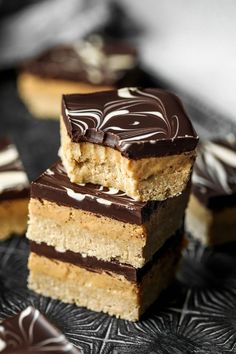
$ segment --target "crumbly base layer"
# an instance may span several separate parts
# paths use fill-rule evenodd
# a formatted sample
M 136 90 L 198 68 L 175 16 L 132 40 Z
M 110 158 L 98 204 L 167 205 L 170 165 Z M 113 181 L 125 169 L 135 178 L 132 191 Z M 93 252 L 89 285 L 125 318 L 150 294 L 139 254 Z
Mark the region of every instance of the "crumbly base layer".
M 14 199 L 12 200 L 6 200 L 0 201 L 0 240 L 5 240 L 11 236 L 12 234 L 21 235 L 25 232 L 27 227 L 28 209 L 28 205 L 29 199 Z
M 113 88 L 109 86 L 96 86 L 91 84 L 80 82 L 76 82 L 63 80 L 43 78 L 26 72 L 21 72 L 18 77 L 18 89 L 19 95 L 33 116 L 40 118 L 48 118 L 59 119 L 61 108 L 61 98 L 62 94 L 79 93 L 89 93 L 97 91 L 105 91 Z
M 82 210 L 55 204 L 46 200 L 31 199 L 29 207 L 29 225 L 27 233 L 27 237 L 31 240 L 39 243 L 43 242 L 60 250 L 69 250 L 90 256 L 94 256 L 99 259 L 108 260 L 115 259 L 122 263 L 130 264 L 135 267 L 142 267 L 163 244 L 171 236 L 180 228 L 188 198 L 188 190 L 183 194 L 175 198 L 168 199 L 164 205 L 156 210 L 152 215 L 149 221 L 142 225 L 130 224 Z
M 215 211 L 208 209 L 193 195 L 191 195 L 188 207 L 186 214 L 186 228 L 195 238 L 200 240 L 203 244 L 211 246 L 212 245 L 216 245 L 234 241 L 236 241 L 236 207 L 229 208 L 225 208 L 219 211 Z
M 79 306 L 83 306 L 95 311 L 102 311 L 121 318 L 133 321 L 137 321 L 145 311 L 157 298 L 162 290 L 168 286 L 174 276 L 179 255 L 166 253 L 167 255 L 158 260 L 144 277 L 140 284 L 130 282 L 122 276 L 114 273 L 102 272 L 98 273 L 89 271 L 85 269 L 71 264 L 50 259 L 31 253 L 29 260 L 29 266 L 30 274 L 28 284 L 29 288 L 40 294 L 61 300 L 67 303 L 73 303 Z
M 185 189 L 190 177 L 191 172 L 195 157 L 195 151 L 181 153 L 181 154 L 162 157 L 145 158 L 137 160 L 132 160 L 122 156 L 118 150 L 108 147 L 90 143 L 73 143 L 67 133 L 63 119 L 61 117 L 61 157 L 69 177 L 72 182 L 81 183 L 91 183 L 103 185 L 103 186 L 116 188 L 123 191 L 129 196 L 136 200 L 146 201 L 151 200 L 163 200 L 178 195 Z

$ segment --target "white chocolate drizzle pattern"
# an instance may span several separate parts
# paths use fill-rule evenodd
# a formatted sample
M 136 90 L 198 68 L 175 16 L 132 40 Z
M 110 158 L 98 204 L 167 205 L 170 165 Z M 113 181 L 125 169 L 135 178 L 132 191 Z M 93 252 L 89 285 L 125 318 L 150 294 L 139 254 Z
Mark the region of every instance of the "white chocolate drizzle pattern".
M 8 321 L 11 321 L 9 325 L 7 319 L 0 327 L 0 352 L 7 350 L 7 352 L 14 351 L 18 349 L 24 350 L 27 352 L 41 352 L 47 353 L 51 352 L 56 353 L 80 353 L 66 340 L 65 336 L 47 322 L 37 309 L 30 306 L 24 310 L 16 317 Z
M 143 142 L 151 139 L 154 141 L 161 138 L 173 140 L 176 138 L 179 132 L 179 117 L 175 114 L 168 118 L 165 106 L 161 99 L 156 95 L 143 91 L 134 87 L 132 88 L 122 88 L 117 90 L 117 94 L 119 99 L 108 102 L 104 105 L 104 110 L 96 109 L 77 109 L 73 110 L 65 109 L 66 115 L 68 116 L 72 126 L 79 128 L 81 135 L 85 134 L 88 129 L 102 130 L 105 132 L 113 132 L 119 134 L 119 144 L 121 148 L 132 142 Z M 151 110 L 142 109 L 143 105 L 147 105 L 156 108 Z M 121 125 L 122 117 L 126 120 L 126 124 Z
M 119 204 L 119 200 L 122 205 L 124 204 L 128 207 L 133 205 L 134 200 L 126 195 L 126 193 L 115 188 L 111 188 L 95 185 L 94 184 L 92 190 L 95 194 L 81 193 L 77 192 L 71 188 L 65 186 L 61 182 L 60 188 L 65 190 L 67 194 L 70 198 L 74 199 L 79 202 L 81 202 L 87 198 L 92 199 L 98 203 L 107 206 L 111 206 L 113 201 L 105 198 L 107 196 L 116 197 L 116 204 Z M 54 168 L 59 175 L 66 174 L 65 167 L 61 164 L 57 164 Z M 51 169 L 47 169 L 44 174 L 49 178 L 54 178 L 55 174 Z M 83 187 L 87 185 L 83 183 L 79 184 L 72 183 L 76 186 L 80 186 Z
M 202 144 L 199 150 L 199 154 L 196 160 L 194 168 L 192 180 L 194 185 L 194 189 L 198 187 L 199 191 L 203 194 L 209 193 L 230 194 L 236 192 L 236 137 L 231 134 L 223 140 L 208 142 Z
M 21 191 L 29 186 L 29 182 L 26 174 L 23 168 L 23 166 L 20 160 L 19 155 L 16 148 L 13 144 L 7 144 L 0 152 L 0 194 L 7 190 L 14 190 Z

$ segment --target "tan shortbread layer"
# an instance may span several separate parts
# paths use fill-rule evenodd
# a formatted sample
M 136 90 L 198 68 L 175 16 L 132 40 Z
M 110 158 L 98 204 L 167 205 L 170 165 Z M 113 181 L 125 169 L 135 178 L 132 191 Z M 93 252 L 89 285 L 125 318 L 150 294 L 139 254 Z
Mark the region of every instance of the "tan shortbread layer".
M 107 260 L 116 259 L 122 263 L 133 265 L 135 267 L 142 267 L 163 244 L 171 236 L 179 229 L 182 223 L 185 209 L 187 203 L 189 191 L 185 191 L 180 196 L 168 199 L 163 206 L 157 209 L 152 215 L 150 219 L 142 225 L 130 224 L 82 210 L 64 206 L 44 200 L 40 200 L 31 198 L 29 206 L 29 225 L 27 233 L 28 238 L 39 243 L 43 242 L 60 250 L 69 250 L 91 256 L 95 256 L 99 259 Z
M 129 281 L 121 275 L 105 272 L 100 273 L 92 272 L 80 267 L 67 263 L 40 256 L 34 253 L 30 254 L 28 267 L 29 265 L 30 274 L 28 284 L 29 288 L 40 294 L 61 300 L 67 303 L 73 303 L 79 306 L 84 306 L 95 311 L 102 311 L 114 316 L 133 321 L 137 321 L 145 311 L 158 297 L 161 291 L 167 287 L 174 277 L 178 260 L 180 256 L 180 252 L 167 252 L 167 255 L 158 260 L 143 278 L 140 284 Z
M 51 79 L 43 77 L 38 76 L 27 72 L 23 72 L 19 74 L 17 83 L 18 87 L 18 91 L 19 95 L 32 114 L 33 115 L 39 118 L 48 118 L 59 119 L 60 114 L 61 110 L 61 98 L 62 94 L 79 93 L 89 93 L 109 90 L 113 88 L 110 86 L 98 86 L 86 83 L 55 79 Z
M 26 231 L 27 225 L 28 211 L 28 207 L 29 199 L 25 198 L 21 199 L 6 200 L 0 201 L 0 240 L 4 240 L 10 237 L 12 234 L 21 235 Z
M 208 209 L 193 195 L 191 195 L 186 214 L 186 227 L 189 232 L 196 238 L 200 240 L 203 244 L 208 245 L 213 245 L 222 244 L 227 242 L 236 241 L 236 207 L 229 208 L 225 208 L 219 211 L 215 211 Z
M 162 157 L 143 158 L 136 160 L 129 159 L 121 155 L 119 151 L 112 148 L 90 143 L 76 143 L 72 142 L 66 130 L 64 122 L 62 117 L 61 122 L 61 157 L 69 177 L 72 182 L 81 183 L 91 183 L 103 185 L 103 186 L 116 188 L 123 191 L 129 196 L 136 200 L 148 201 L 149 200 L 161 200 L 178 195 L 185 189 L 190 177 L 192 168 L 195 158 L 195 151 L 181 153 L 181 154 Z

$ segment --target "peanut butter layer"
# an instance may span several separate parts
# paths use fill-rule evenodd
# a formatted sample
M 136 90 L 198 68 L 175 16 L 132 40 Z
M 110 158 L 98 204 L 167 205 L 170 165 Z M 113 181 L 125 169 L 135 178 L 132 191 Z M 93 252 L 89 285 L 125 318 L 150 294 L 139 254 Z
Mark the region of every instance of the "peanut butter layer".
M 115 259 L 122 263 L 130 264 L 136 267 L 142 267 L 163 244 L 170 237 L 177 231 L 181 226 L 188 197 L 187 191 L 185 194 L 175 198 L 168 199 L 164 205 L 153 213 L 148 221 L 141 225 L 132 224 L 75 208 L 63 206 L 43 199 L 39 200 L 31 197 L 29 208 L 29 223 L 27 236 L 30 240 L 38 242 L 43 242 L 60 250 L 68 250 L 90 256 L 94 256 L 100 259 L 107 260 Z
M 89 183 L 98 184 L 112 189 L 112 187 L 125 192 L 126 195 L 136 200 L 144 201 L 153 200 L 163 200 L 180 194 L 186 187 L 189 181 L 193 164 L 195 160 L 195 151 L 180 153 L 182 154 L 160 157 L 145 158 L 136 160 L 132 160 L 122 156 L 120 152 L 112 148 L 90 143 L 73 143 L 70 139 L 66 131 L 63 121 L 61 123 L 61 157 L 67 173 L 71 181 L 77 183 Z
M 91 310 L 107 312 L 112 315 L 133 321 L 137 321 L 145 311 L 157 298 L 162 290 L 168 286 L 174 276 L 180 255 L 182 240 L 174 249 L 170 249 L 154 262 L 152 266 L 142 279 L 140 283 L 130 282 L 124 276 L 116 274 L 112 272 L 92 272 L 84 268 L 65 262 L 40 256 L 32 252 L 29 259 L 29 268 L 30 272 L 29 281 L 29 287 L 33 290 L 41 294 L 70 303 L 74 303 L 78 306 L 85 306 Z
M 210 245 L 214 245 L 221 244 L 229 242 L 236 241 L 236 207 L 228 207 L 222 208 L 218 210 L 213 210 L 209 209 L 204 205 L 193 195 L 191 195 L 189 203 L 186 214 L 186 228 L 195 238 L 200 240 L 203 244 Z
M 135 282 L 139 283 L 145 275 L 160 258 L 172 249 L 174 249 L 180 244 L 180 240 L 183 239 L 182 230 L 180 230 L 166 242 L 161 249 L 159 249 L 147 263 L 141 268 L 137 269 L 131 265 L 123 264 L 115 260 L 108 261 L 100 260 L 95 257 L 86 256 L 70 251 L 59 252 L 53 246 L 49 246 L 45 243 L 38 243 L 31 240 L 30 245 L 31 252 L 38 254 L 40 256 L 46 257 L 50 259 L 55 259 L 64 262 L 70 263 L 92 271 L 99 272 L 111 272 L 117 275 L 121 275 L 125 278 L 131 282 Z

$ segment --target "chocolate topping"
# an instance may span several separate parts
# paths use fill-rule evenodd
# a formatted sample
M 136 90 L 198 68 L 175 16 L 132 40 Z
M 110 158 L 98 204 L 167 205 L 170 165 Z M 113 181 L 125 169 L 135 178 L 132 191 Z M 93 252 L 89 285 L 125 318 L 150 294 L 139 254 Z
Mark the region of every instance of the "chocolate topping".
M 60 353 L 77 354 L 82 353 L 74 348 L 66 339 L 59 330 L 49 323 L 47 319 L 36 309 L 30 306 L 14 317 L 6 319 L 0 326 L 0 353 L 9 354 L 15 353 L 19 354 L 32 353 L 36 354 L 45 353 L 59 354 Z
M 123 192 L 113 188 L 108 188 L 88 183 L 89 184 L 79 184 L 71 183 L 60 160 L 47 170 L 31 185 L 31 198 L 45 199 L 56 203 L 59 205 L 63 205 L 88 211 L 133 224 L 138 224 L 140 225 L 147 221 L 154 210 L 165 205 L 167 201 L 152 201 L 146 202 L 136 201 L 128 196 Z
M 37 58 L 25 63 L 23 70 L 38 76 L 48 78 L 75 81 L 89 83 L 95 85 L 104 85 L 113 86 L 118 84 L 120 80 L 123 80 L 126 74 L 136 69 L 137 63 L 137 54 L 135 49 L 128 44 L 121 42 L 105 42 L 100 36 L 93 36 L 88 39 L 65 46 L 60 46 L 49 50 L 41 55 Z
M 30 245 L 31 251 L 41 256 L 46 257 L 50 259 L 55 259 L 64 262 L 70 263 L 81 267 L 86 269 L 90 271 L 101 273 L 102 272 L 110 272 L 122 275 L 131 282 L 141 282 L 143 277 L 150 269 L 154 263 L 163 257 L 168 256 L 169 252 L 175 250 L 180 249 L 182 245 L 183 234 L 183 230 L 178 230 L 176 234 L 169 239 L 154 255 L 150 261 L 145 264 L 142 268 L 136 268 L 130 265 L 120 263 L 116 260 L 106 261 L 95 258 L 97 257 L 89 256 L 83 257 L 80 253 L 76 253 L 71 251 L 59 252 L 53 247 L 49 246 L 45 243 L 37 243 L 33 241 L 30 241 Z
M 129 158 L 135 159 L 176 154 L 183 152 L 194 150 L 198 142 L 198 138 L 186 113 L 180 100 L 174 95 L 168 92 L 158 89 L 121 88 L 117 90 L 90 94 L 78 94 L 64 95 L 62 102 L 62 112 L 65 124 L 68 134 L 73 142 L 89 142 L 108 146 L 119 150 L 121 154 Z
M 201 144 L 198 150 L 198 156 L 196 160 L 193 172 L 192 183 L 193 183 L 192 190 L 193 194 L 208 208 L 214 210 L 221 209 L 225 207 L 236 206 L 236 135 L 230 134 L 226 138 L 213 140 L 212 142 L 208 141 Z
M 27 176 L 25 172 L 17 150 L 15 146 L 11 143 L 9 139 L 5 138 L 0 139 L 0 200 L 14 199 L 19 198 L 25 198 L 29 196 L 29 184 Z

